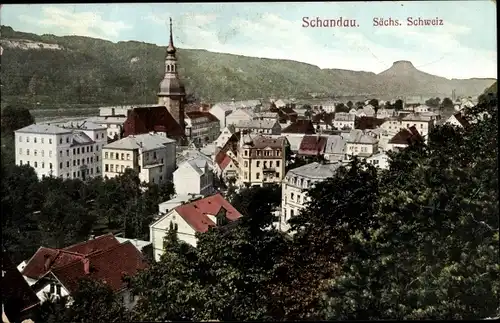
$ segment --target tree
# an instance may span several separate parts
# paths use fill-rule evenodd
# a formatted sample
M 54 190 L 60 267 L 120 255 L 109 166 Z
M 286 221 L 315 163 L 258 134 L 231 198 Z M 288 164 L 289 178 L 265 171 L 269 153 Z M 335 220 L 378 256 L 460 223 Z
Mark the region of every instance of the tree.
M 377 113 L 379 109 L 379 101 L 376 99 L 371 99 L 369 102 L 369 104 L 373 106 L 375 110 L 375 113 Z
M 399 99 L 395 101 L 394 105 L 394 109 L 397 111 L 403 110 L 403 101 L 400 99 Z
M 67 322 L 121 322 L 126 321 L 128 317 L 122 301 L 111 289 L 109 286 L 98 281 L 84 278 L 80 281 L 77 291 L 72 294 L 73 302 L 72 304 L 66 312 Z
M 350 109 L 351 109 L 355 106 L 354 105 L 352 101 L 348 101 L 347 103 L 347 107 Z
M 446 110 L 448 110 L 453 109 L 454 105 L 452 100 L 449 98 L 444 98 L 441 104 L 441 107 Z
M 496 105 L 476 109 L 487 111 L 489 115 L 466 130 L 447 125 L 439 127 L 429 135 L 429 143 L 411 146 L 399 153 L 391 154 L 390 169 L 381 180 L 377 205 L 374 211 L 376 225 L 368 223 L 364 228 L 352 234 L 348 245 L 349 255 L 341 261 L 341 274 L 331 279 L 329 291 L 323 304 L 325 319 L 355 319 L 360 320 L 395 319 L 399 320 L 414 319 L 477 319 L 499 315 L 498 298 L 499 284 L 496 278 L 500 272 L 498 264 L 498 177 L 495 165 L 497 144 L 496 137 L 498 131 Z
M 340 103 L 335 106 L 335 111 L 336 113 L 341 112 L 349 112 L 350 109 L 342 103 Z
M 200 294 L 200 268 L 197 264 L 197 256 L 196 249 L 177 238 L 177 229 L 171 223 L 170 228 L 164 240 L 164 253 L 159 262 L 154 262 L 146 269 L 139 272 L 136 276 L 127 278 L 134 293 L 139 296 L 139 300 L 134 310 L 134 320 L 151 321 L 191 320 L 195 315 L 195 311 L 202 309 L 204 305 L 199 302 Z
M 433 108 L 438 108 L 440 105 L 440 98 L 431 98 L 427 100 L 426 100 L 425 104 L 430 107 Z
M 1 129 L 4 134 L 12 135 L 14 131 L 32 124 L 34 123 L 34 119 L 30 113 L 29 110 L 24 107 L 9 105 L 4 108 L 1 115 Z

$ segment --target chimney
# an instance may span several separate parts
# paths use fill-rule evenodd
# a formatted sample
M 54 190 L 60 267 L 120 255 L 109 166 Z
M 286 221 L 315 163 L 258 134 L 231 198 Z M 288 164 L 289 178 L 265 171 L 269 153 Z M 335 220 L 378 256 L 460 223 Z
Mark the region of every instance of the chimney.
M 90 272 L 90 266 L 89 259 L 87 258 L 83 258 L 82 260 L 84 268 L 84 272 L 85 274 L 89 274 Z

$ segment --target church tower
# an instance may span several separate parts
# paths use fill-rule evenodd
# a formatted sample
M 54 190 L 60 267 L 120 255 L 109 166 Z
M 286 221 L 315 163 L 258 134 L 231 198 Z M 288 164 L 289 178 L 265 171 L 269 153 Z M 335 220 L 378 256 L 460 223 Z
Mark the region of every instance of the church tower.
M 178 123 L 184 131 L 185 127 L 184 120 L 184 106 L 186 94 L 184 86 L 178 76 L 178 66 L 176 56 L 175 57 L 176 49 L 173 43 L 172 24 L 172 20 L 170 17 L 170 37 L 165 60 L 165 75 L 159 86 L 159 92 L 157 93 L 158 99 L 158 104 L 165 106 L 172 116 Z

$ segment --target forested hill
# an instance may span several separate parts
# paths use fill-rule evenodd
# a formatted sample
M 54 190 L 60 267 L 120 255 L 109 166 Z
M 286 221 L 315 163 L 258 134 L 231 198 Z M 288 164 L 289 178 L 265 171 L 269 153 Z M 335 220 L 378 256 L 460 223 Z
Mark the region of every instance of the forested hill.
M 82 103 L 87 104 L 100 103 L 154 103 L 158 83 L 162 77 L 165 48 L 143 42 L 131 41 L 115 43 L 99 39 L 77 36 L 38 35 L 14 31 L 11 27 L 1 26 L 3 52 L 1 73 L 2 89 L 2 101 L 11 100 L 48 103 Z M 454 88 L 459 95 L 476 95 L 496 80 L 489 79 L 451 80 L 421 72 L 414 68 L 406 69 L 400 64 L 379 75 L 373 73 L 333 69 L 322 69 L 313 65 L 287 60 L 267 59 L 209 52 L 205 50 L 178 49 L 179 71 L 188 92 L 205 101 L 277 97 L 307 97 L 309 93 L 318 93 L 326 95 L 361 95 L 372 96 L 425 95 L 449 96 Z

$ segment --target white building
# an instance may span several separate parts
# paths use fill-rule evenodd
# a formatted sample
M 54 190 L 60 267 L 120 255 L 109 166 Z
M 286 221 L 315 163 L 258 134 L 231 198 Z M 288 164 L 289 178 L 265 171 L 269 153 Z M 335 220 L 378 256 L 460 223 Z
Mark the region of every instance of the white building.
M 215 141 L 217 149 L 218 148 L 222 148 L 226 144 L 229 139 L 235 132 L 235 130 L 233 126 L 226 126 L 221 132 L 219 136 Z
M 103 146 L 107 143 L 106 128 L 89 122 L 79 122 L 81 123 L 65 124 L 62 126 L 58 126 L 47 124 L 34 124 L 15 131 L 15 155 L 17 165 L 28 165 L 33 167 L 39 178 L 46 176 L 51 176 L 65 178 L 79 178 L 83 180 L 87 178 L 101 175 L 101 154 Z
M 308 200 L 307 192 L 303 190 L 309 189 L 316 183 L 324 180 L 335 175 L 336 171 L 342 165 L 339 163 L 334 163 L 322 164 L 314 162 L 288 171 L 285 177 L 282 181 L 282 207 L 279 228 L 283 231 L 287 231 L 289 227 L 287 223 L 290 218 L 298 214 Z
M 355 120 L 356 116 L 354 114 L 348 113 L 344 113 L 338 112 L 340 113 L 336 113 L 333 122 L 333 127 L 337 129 L 354 129 L 355 127 Z
M 429 132 L 433 129 L 434 125 L 434 120 L 429 116 L 424 115 L 420 114 L 410 114 L 402 119 L 401 121 L 402 127 L 409 128 L 413 126 L 416 128 L 422 137 L 426 138 Z
M 242 131 L 248 131 L 253 133 L 257 133 L 271 135 L 277 135 L 281 134 L 281 127 L 278 120 L 246 120 L 244 121 L 240 121 L 234 124 L 235 132 Z
M 365 134 L 362 130 L 356 129 L 352 130 L 349 136 L 346 141 L 346 147 L 345 151 L 347 155 L 352 156 L 368 157 L 379 151 L 378 150 L 378 139 L 368 134 Z
M 250 121 L 256 119 L 256 115 L 251 108 L 246 108 L 244 109 L 239 109 L 235 110 L 226 117 L 226 126 L 230 125 L 234 125 L 240 122 L 241 121 Z
M 202 195 L 192 194 L 176 194 L 173 198 L 167 201 L 158 204 L 158 213 L 160 217 L 163 216 L 178 206 L 182 205 L 197 199 L 203 198 L 203 196 Z
M 468 126 L 469 124 L 469 122 L 464 118 L 460 112 L 458 113 L 456 113 L 446 120 L 445 124 L 446 123 L 457 126 L 463 128 Z
M 108 138 L 112 139 L 116 138 L 118 139 L 122 137 L 123 127 L 125 122 L 127 118 L 122 116 L 99 116 L 95 117 L 91 117 L 84 120 L 94 123 L 107 128 L 107 134 Z
M 188 160 L 180 164 L 173 174 L 173 180 L 175 188 L 175 192 L 182 195 L 187 194 L 198 194 L 206 196 L 214 192 L 213 184 L 214 182 L 214 175 L 206 159 L 205 158 L 197 157 Z
M 110 178 L 117 176 L 125 172 L 128 167 L 137 171 L 142 182 L 160 184 L 165 183 L 171 179 L 176 166 L 176 147 L 175 140 L 168 138 L 161 134 L 149 133 L 147 134 L 135 135 L 126 137 L 106 145 L 103 149 L 102 167 L 103 171 L 103 176 Z
M 375 115 L 375 108 L 371 105 L 369 104 L 365 106 L 364 107 L 357 110 L 357 114 L 355 114 L 359 117 L 374 117 Z
M 367 158 L 366 159 L 367 163 L 371 164 L 381 169 L 388 169 L 389 167 L 389 159 L 386 153 L 384 152 L 378 152 Z
M 161 256 L 164 252 L 164 238 L 170 228 L 171 224 L 177 227 L 177 237 L 181 240 L 196 247 L 197 241 L 195 234 L 196 232 L 203 233 L 213 226 L 218 226 L 222 224 L 226 221 L 230 222 L 236 220 L 242 216 L 234 207 L 219 194 L 216 194 L 209 197 L 192 201 L 178 206 L 170 210 L 163 216 L 155 222 L 150 225 L 150 239 L 153 244 L 153 252 L 156 261 L 159 261 Z
M 235 101 L 234 100 L 230 102 L 220 102 L 213 105 L 209 112 L 217 118 L 220 122 L 220 129 L 225 128 L 227 124 L 226 121 L 227 116 L 231 114 L 234 111 L 238 109 L 253 108 L 257 108 L 262 106 L 261 100 L 257 100 Z
M 341 161 L 345 157 L 346 140 L 338 135 L 327 135 L 327 141 L 324 152 L 324 158 L 330 162 Z

